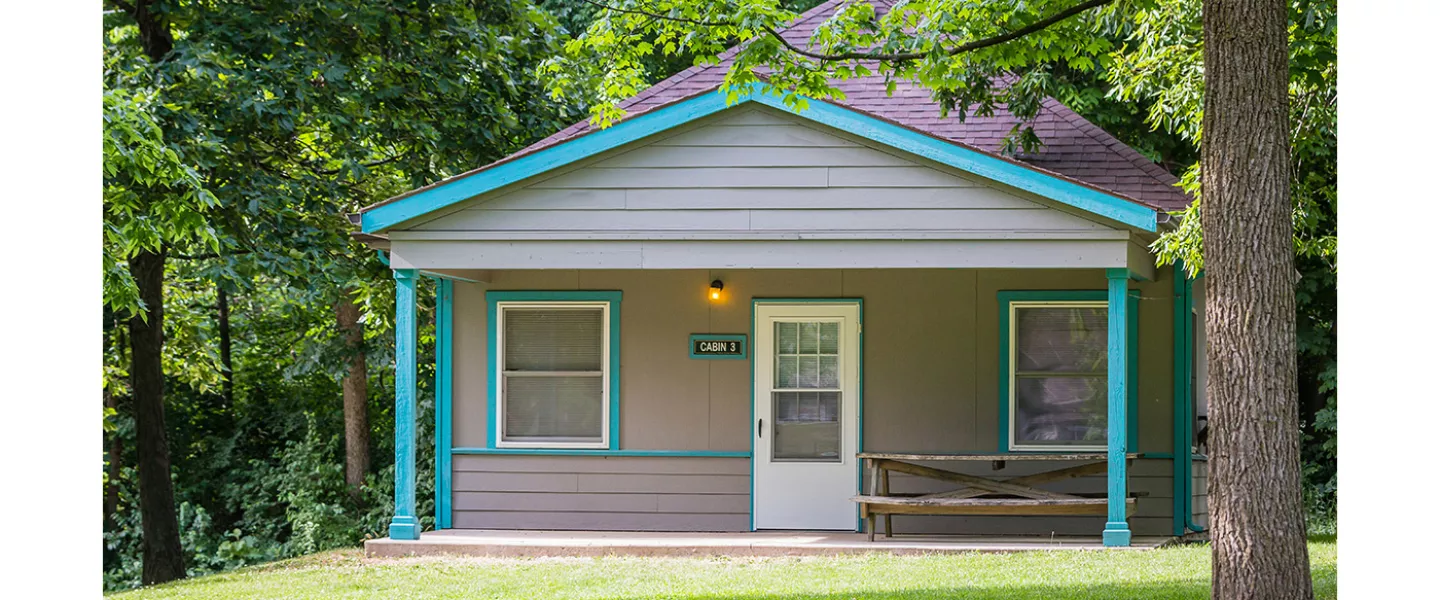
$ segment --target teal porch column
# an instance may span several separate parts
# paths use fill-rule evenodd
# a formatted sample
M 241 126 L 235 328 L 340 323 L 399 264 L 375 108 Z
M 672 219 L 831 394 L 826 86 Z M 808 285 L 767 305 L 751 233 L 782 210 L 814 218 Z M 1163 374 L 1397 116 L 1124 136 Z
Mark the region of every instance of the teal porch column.
M 1108 286 L 1108 338 L 1107 375 L 1108 385 L 1107 460 L 1108 464 L 1107 509 L 1107 521 L 1102 537 L 1104 545 L 1108 547 L 1128 546 L 1132 540 L 1127 518 L 1127 498 L 1126 447 L 1128 427 L 1127 416 L 1129 373 L 1127 362 L 1129 337 L 1127 333 L 1128 311 L 1127 293 L 1130 270 L 1121 268 L 1106 270 Z
M 395 354 L 395 498 L 394 513 L 389 526 L 389 538 L 399 540 L 415 540 L 420 538 L 420 524 L 416 515 L 416 385 L 417 369 L 416 270 L 398 269 L 393 272 L 396 283 Z

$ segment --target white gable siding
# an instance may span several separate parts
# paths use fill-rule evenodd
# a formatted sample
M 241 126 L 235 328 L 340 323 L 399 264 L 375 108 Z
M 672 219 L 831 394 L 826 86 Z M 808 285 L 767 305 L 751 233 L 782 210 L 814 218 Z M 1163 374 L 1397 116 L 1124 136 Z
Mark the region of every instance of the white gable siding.
M 404 228 L 413 231 L 550 231 L 572 240 L 575 233 L 671 231 L 708 232 L 802 232 L 823 236 L 828 232 L 886 232 L 878 237 L 894 239 L 908 232 L 1109 232 L 1110 227 L 909 159 L 857 143 L 780 112 L 762 108 L 743 107 L 686 131 L 606 156 L 578 168 L 539 179 L 514 190 L 475 200 L 443 216 Z
M 392 246 L 399 268 L 593 268 L 994 267 L 1035 268 L 1123 267 L 1129 260 L 1130 231 L 1018 191 L 845 134 L 768 107 L 743 106 L 504 188 L 390 231 Z

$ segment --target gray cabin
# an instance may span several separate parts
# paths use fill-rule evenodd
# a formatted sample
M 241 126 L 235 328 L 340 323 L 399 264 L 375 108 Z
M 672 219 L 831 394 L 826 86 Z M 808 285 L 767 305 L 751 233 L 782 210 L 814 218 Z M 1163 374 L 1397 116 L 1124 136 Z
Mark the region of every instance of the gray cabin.
M 1204 413 L 1203 281 L 1157 263 L 1148 247 L 1171 222 L 1166 214 L 1189 203 L 1170 174 L 1052 99 L 1034 124 L 1045 149 L 1016 159 L 995 152 L 1016 119 L 1008 115 L 943 120 L 925 91 L 902 85 L 891 98 L 877 77 L 845 81 L 846 104 L 810 100 L 808 110 L 793 111 L 760 86 L 730 104 L 718 88 L 728 63 L 685 71 L 626 102 L 627 119 L 604 130 L 579 123 L 511 157 L 362 210 L 358 235 L 386 256 L 396 278 L 396 496 L 391 538 L 418 539 L 423 529 L 415 508 L 416 446 L 415 423 L 417 282 L 436 280 L 435 529 L 737 532 L 783 530 L 1097 536 L 1110 546 L 1128 545 L 1132 536 L 1179 536 L 1205 528 L 1205 464 L 1194 439 Z M 801 17 L 800 25 L 829 17 L 829 3 Z

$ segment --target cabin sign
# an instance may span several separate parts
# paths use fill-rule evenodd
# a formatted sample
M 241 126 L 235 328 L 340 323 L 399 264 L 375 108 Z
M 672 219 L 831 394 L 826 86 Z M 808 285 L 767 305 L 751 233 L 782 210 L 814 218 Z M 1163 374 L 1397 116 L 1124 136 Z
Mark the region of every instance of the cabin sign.
M 745 334 L 691 334 L 689 340 L 689 350 L 691 359 L 743 359 L 747 358 L 746 339 Z

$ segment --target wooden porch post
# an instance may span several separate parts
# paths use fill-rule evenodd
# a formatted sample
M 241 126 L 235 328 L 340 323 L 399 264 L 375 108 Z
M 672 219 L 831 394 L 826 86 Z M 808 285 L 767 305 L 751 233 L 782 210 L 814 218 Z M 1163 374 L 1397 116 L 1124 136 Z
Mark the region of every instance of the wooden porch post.
M 1107 372 L 1108 386 L 1107 457 L 1108 461 L 1107 522 L 1102 536 L 1103 544 L 1108 547 L 1130 546 L 1131 536 L 1127 519 L 1127 487 L 1126 460 L 1128 385 L 1127 348 L 1128 340 L 1127 330 L 1128 316 L 1127 292 L 1130 270 L 1122 268 L 1106 269 L 1108 288 L 1108 341 Z
M 395 356 L 395 504 L 393 516 L 389 526 L 389 538 L 397 540 L 415 540 L 420 538 L 420 524 L 415 514 L 416 500 L 416 385 L 417 367 L 416 270 L 398 269 L 393 272 L 396 281 Z

